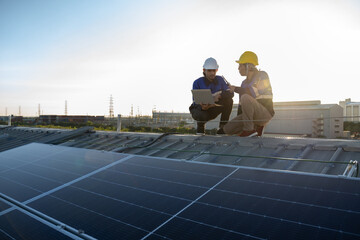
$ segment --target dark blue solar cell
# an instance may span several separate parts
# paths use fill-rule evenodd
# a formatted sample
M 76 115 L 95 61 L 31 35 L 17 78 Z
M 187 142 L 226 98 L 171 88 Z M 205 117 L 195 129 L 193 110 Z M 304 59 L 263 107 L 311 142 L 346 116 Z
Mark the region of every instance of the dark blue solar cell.
M 37 164 L 33 163 L 35 164 L 28 164 L 28 165 L 17 168 L 17 170 L 21 171 L 25 171 L 38 176 L 40 177 L 47 178 L 60 183 L 66 183 L 79 177 L 79 174 L 73 173 L 59 169 L 55 168 L 51 168 L 47 167 Z
M 194 163 L 187 161 L 183 161 L 164 159 L 151 158 L 144 156 L 135 156 L 129 160 L 123 163 L 139 164 L 138 165 L 154 167 L 163 168 L 171 170 L 191 172 L 199 174 L 210 175 L 221 177 L 224 177 L 229 174 L 234 170 L 232 167 L 221 166 L 217 166 L 205 164 Z
M 4 215 L 0 216 L 0 239 L 5 240 L 21 239 L 28 240 L 26 239 L 46 240 L 50 239 L 54 240 L 73 239 L 52 228 L 16 210 L 14 210 Z
M 271 171 L 264 169 L 252 169 L 240 168 L 236 173 L 231 176 L 231 178 L 249 180 L 247 181 L 269 182 L 289 185 L 297 187 L 321 189 L 331 191 L 336 191 L 352 193 L 360 193 L 360 185 L 358 179 L 354 180 L 335 176 L 326 176 L 322 177 L 318 175 L 305 173 L 289 173 L 278 171 Z M 298 180 L 301 179 L 301 181 Z
M 116 239 L 140 239 L 147 234 L 147 231 L 135 226 L 132 226 L 126 222 L 122 222 L 115 218 L 105 215 L 105 209 L 109 209 L 113 214 L 117 214 L 122 211 L 127 210 L 123 208 L 116 209 L 103 202 L 92 199 L 80 199 L 101 209 L 95 209 L 95 211 L 80 205 L 74 205 L 73 203 L 69 203 L 50 196 L 46 196 L 30 204 L 29 205 L 37 210 L 50 216 L 75 228 L 84 230 L 86 234 L 99 239 L 107 239 L 111 240 Z M 132 217 L 136 217 L 136 215 L 132 215 Z
M 33 143 L 24 146 L 6 151 L 0 153 L 0 192 L 9 196 L 19 201 L 25 201 L 42 193 L 53 189 L 59 186 L 105 166 L 119 159 L 126 157 L 126 155 L 108 152 L 104 152 L 84 149 L 78 149 L 41 144 Z
M 357 203 L 360 190 L 358 186 L 354 187 L 351 192 L 344 189 L 347 184 L 353 184 L 357 182 L 359 186 L 359 181 L 355 181 L 350 179 L 336 178 L 323 176 L 318 176 L 314 179 L 311 175 L 311 182 L 309 179 L 309 175 L 303 174 L 304 175 L 280 172 L 273 172 L 272 176 L 270 171 L 254 170 L 248 170 L 253 174 L 246 178 L 249 174 L 248 172 L 240 177 L 239 172 L 244 173 L 243 169 L 239 169 L 233 176 L 219 185 L 216 189 L 231 191 L 242 193 L 251 194 L 264 197 L 293 201 L 309 204 L 314 204 L 332 208 L 337 208 L 355 211 L 360 211 L 360 205 Z M 342 201 L 329 201 L 329 199 L 342 199 Z M 319 186 L 320 181 L 323 185 Z
M 28 162 L 25 162 L 18 159 L 14 159 L 3 157 L 1 157 L 0 160 L 0 172 L 14 168 L 15 168 L 28 164 Z M 4 153 L 0 153 L 0 157 L 2 154 Z
M 200 172 L 196 172 L 193 168 L 191 172 L 186 169 L 178 168 L 182 170 L 177 170 L 173 168 L 169 168 L 152 166 L 145 165 L 133 164 L 129 161 L 115 166 L 109 169 L 120 173 L 131 174 L 139 175 L 145 177 L 152 178 L 165 179 L 163 180 L 186 184 L 190 184 L 203 187 L 208 188 L 212 186 L 222 179 L 224 176 L 213 175 L 207 174 L 203 174 Z M 189 163 L 181 163 L 181 165 L 188 167 Z M 173 162 L 177 165 L 179 163 Z
M 24 201 L 41 194 L 41 192 L 24 185 L 24 184 L 17 183 L 13 181 L 3 178 L 0 175 L 0 192 L 18 201 Z M 30 183 L 26 183 L 30 185 L 32 184 Z
M 28 171 L 22 171 L 15 169 L 1 173 L 1 177 L 10 181 L 11 181 L 31 187 L 41 192 L 49 191 L 50 190 L 60 185 L 60 183 L 51 179 L 47 179 L 38 175 L 32 173 Z
M 10 205 L 0 200 L 0 212 L 2 212 L 2 211 L 7 209 L 11 207 Z
M 124 200 L 105 196 L 69 187 L 53 194 L 55 196 L 59 199 L 72 203 L 94 212 L 100 213 L 104 216 L 123 222 L 127 222 L 131 225 L 140 227 L 142 229 L 146 230 L 150 230 L 157 226 L 170 217 L 170 215 L 166 213 L 147 208 L 143 206 L 125 202 Z
M 253 237 L 248 235 L 245 233 L 228 231 L 227 229 L 215 228 L 214 227 L 192 221 L 188 221 L 184 219 L 178 218 L 174 218 L 156 231 L 154 232 L 160 235 L 164 236 L 170 239 L 180 239 L 178 240 L 185 239 L 183 240 L 192 239 L 202 240 L 215 239 L 245 239 L 243 240 L 250 239 L 254 239 Z M 150 237 L 145 239 L 158 239 Z
M 124 185 L 120 185 L 113 182 L 103 181 L 105 180 L 90 178 L 84 180 L 74 184 L 71 186 L 78 188 L 113 198 L 118 199 L 148 208 L 151 208 L 155 210 L 170 214 L 174 214 L 179 211 L 192 201 L 181 198 L 168 196 L 159 194 L 155 192 L 142 190 L 132 187 Z
M 291 239 L 296 239 L 298 234 L 302 234 L 300 239 L 312 239 L 313 234 L 320 230 L 321 230 L 323 235 L 338 235 L 345 238 L 359 237 L 356 222 L 347 228 L 340 229 L 340 222 L 344 219 L 336 219 L 332 218 L 338 225 L 330 225 L 324 222 L 324 219 L 317 223 L 311 220 L 313 214 L 323 214 L 319 216 L 327 217 L 323 213 L 311 211 L 315 210 L 310 207 L 306 208 L 298 208 L 295 205 L 292 209 L 297 215 L 294 220 L 285 215 L 283 219 L 272 215 L 272 212 L 281 211 L 282 207 L 281 204 L 276 206 L 268 205 L 265 201 L 262 206 L 272 209 L 267 214 L 257 213 L 249 209 L 249 211 L 236 211 L 236 209 L 227 209 L 200 204 L 194 204 L 178 216 L 188 221 L 193 221 L 216 228 L 227 229 L 234 232 L 238 232 L 261 238 L 275 238 L 271 235 L 276 235 L 269 230 L 270 227 L 276 228 L 278 232 L 282 232 L 284 235 L 280 235 L 278 239 L 282 239 L 285 237 Z M 350 219 L 349 220 L 343 224 L 349 223 Z
M 181 184 L 174 182 L 172 178 L 168 179 L 161 174 L 165 171 L 160 172 L 156 175 L 152 175 L 152 178 L 147 178 L 138 177 L 143 175 L 148 176 L 151 171 L 150 169 L 145 169 L 141 167 L 138 167 L 137 175 L 140 176 L 122 174 L 117 172 L 109 171 L 104 171 L 93 176 L 99 179 L 116 183 L 121 184 L 132 187 L 155 192 L 176 197 L 188 199 L 195 199 L 203 193 L 209 189 L 195 184 L 199 183 L 195 181 L 194 184 L 189 185 Z M 202 178 L 207 179 L 213 180 L 213 178 L 202 176 Z M 161 181 L 161 179 L 168 180 L 166 181 Z M 118 167 L 121 168 L 121 166 Z

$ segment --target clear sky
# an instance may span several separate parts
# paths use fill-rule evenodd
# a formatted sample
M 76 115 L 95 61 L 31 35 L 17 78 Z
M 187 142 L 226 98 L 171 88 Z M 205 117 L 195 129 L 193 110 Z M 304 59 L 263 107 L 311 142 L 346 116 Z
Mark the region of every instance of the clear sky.
M 273 87 L 274 101 L 320 100 L 324 103 L 336 103 L 347 98 L 360 102 L 360 0 L 304 0 L 300 1 L 282 0 L 254 0 L 250 1 L 236 0 L 186 0 L 182 1 L 160 0 L 144 1 L 96 0 L 0 0 L 0 116 L 6 113 L 17 115 L 21 105 L 21 115 L 35 115 L 40 103 L 43 114 L 64 114 L 65 99 L 68 103 L 68 114 L 108 115 L 110 94 L 114 99 L 114 114 L 128 115 L 133 104 L 135 113 L 150 114 L 155 105 L 157 110 L 187 112 L 191 101 L 191 90 L 193 81 L 202 75 L 202 64 L 207 57 L 214 57 L 220 65 L 218 75 L 223 75 L 234 85 L 239 85 L 244 78 L 239 75 L 235 61 L 245 51 L 252 50 L 259 56 L 259 68 L 268 73 Z

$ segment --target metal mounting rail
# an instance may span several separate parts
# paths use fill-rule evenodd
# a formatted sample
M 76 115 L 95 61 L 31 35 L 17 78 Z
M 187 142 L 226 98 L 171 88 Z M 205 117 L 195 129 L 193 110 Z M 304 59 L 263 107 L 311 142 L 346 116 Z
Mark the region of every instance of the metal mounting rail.
M 4 194 L 0 193 L 0 199 L 4 202 L 14 207 L 18 210 L 31 217 L 62 233 L 74 239 L 95 240 L 97 239 L 95 238 L 94 238 L 84 233 L 84 231 L 80 229 L 78 230 L 59 221 L 28 206 Z

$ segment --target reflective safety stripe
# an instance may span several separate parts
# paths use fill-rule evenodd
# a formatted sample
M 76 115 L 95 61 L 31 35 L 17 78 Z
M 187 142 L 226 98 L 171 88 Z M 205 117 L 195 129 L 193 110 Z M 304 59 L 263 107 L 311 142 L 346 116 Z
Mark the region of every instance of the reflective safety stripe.
M 272 99 L 273 97 L 273 95 L 260 95 L 255 98 L 257 99 Z

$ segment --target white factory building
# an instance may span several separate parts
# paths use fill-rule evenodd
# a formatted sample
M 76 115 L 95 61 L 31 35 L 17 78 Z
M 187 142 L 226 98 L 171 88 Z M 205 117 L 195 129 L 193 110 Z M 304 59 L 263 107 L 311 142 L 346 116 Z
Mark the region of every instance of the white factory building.
M 323 104 L 319 101 L 299 101 L 297 102 L 275 102 L 274 104 L 275 116 L 266 127 L 265 132 L 268 133 L 296 135 L 305 135 L 311 137 L 316 137 L 337 138 L 343 136 L 343 108 L 337 104 Z

